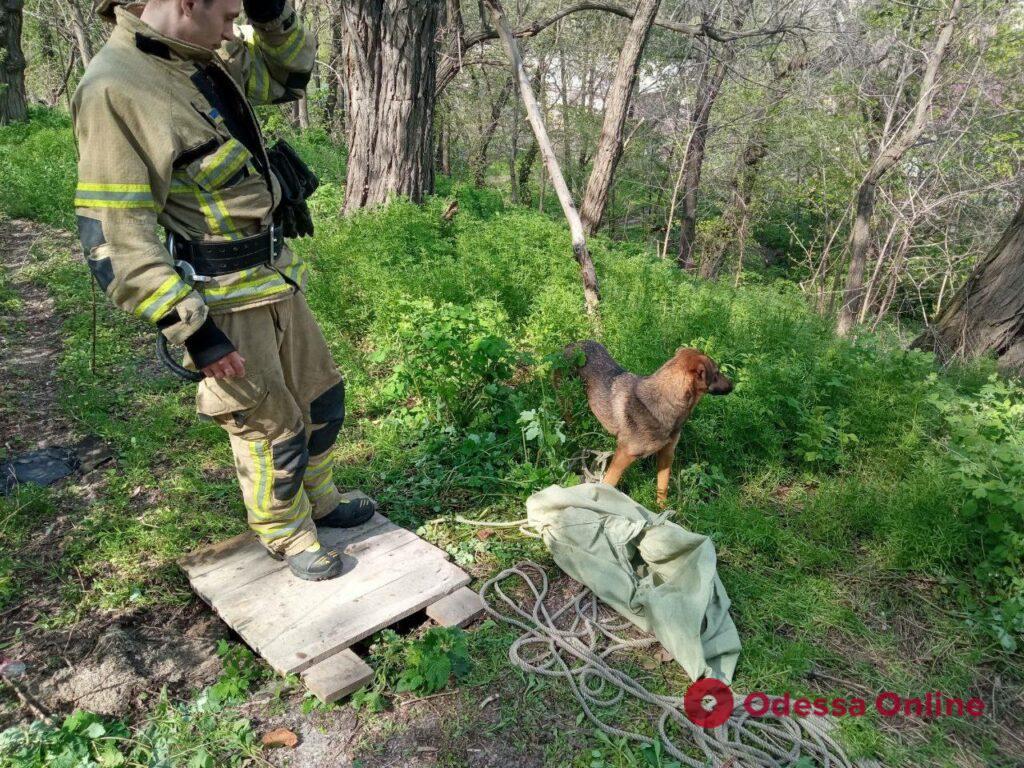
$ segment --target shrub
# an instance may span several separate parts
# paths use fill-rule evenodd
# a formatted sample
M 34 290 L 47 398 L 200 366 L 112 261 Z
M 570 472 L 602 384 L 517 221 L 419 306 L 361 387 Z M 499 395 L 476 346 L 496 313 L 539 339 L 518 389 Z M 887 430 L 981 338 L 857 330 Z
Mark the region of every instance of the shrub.
M 1015 635 L 1024 634 L 1024 436 L 1024 385 L 1019 381 L 1006 381 L 994 376 L 971 397 L 950 397 L 937 392 L 929 399 L 942 414 L 949 429 L 949 457 L 953 467 L 952 474 L 967 496 L 961 507 L 979 533 L 983 546 L 974 566 L 974 574 L 987 593 L 986 606 L 979 613 L 978 620 L 995 635 L 1007 651 L 1017 650 Z
M 77 164 L 75 147 L 69 118 L 56 111 L 32 108 L 30 112 L 30 122 L 0 126 L 0 210 L 13 217 L 24 217 L 71 229 L 75 220 L 73 206 L 74 191 L 77 180 Z

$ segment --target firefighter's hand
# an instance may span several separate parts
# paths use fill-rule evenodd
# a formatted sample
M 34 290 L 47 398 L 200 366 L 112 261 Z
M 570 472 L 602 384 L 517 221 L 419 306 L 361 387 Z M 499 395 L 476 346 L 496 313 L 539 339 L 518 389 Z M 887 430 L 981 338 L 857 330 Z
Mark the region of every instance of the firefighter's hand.
M 278 18 L 282 13 L 284 9 L 284 0 L 243 0 L 243 7 L 247 16 L 250 21 L 258 23 L 266 23 Z
M 232 352 L 207 366 L 202 369 L 203 374 L 208 377 L 217 378 L 228 378 L 243 377 L 245 374 L 245 359 L 236 351 Z

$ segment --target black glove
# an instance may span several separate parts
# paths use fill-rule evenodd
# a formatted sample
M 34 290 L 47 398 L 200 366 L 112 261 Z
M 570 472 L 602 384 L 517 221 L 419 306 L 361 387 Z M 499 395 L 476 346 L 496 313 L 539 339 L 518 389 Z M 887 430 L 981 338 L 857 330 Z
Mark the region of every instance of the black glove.
M 223 332 L 217 327 L 212 318 L 208 316 L 204 322 L 192 335 L 185 339 L 184 344 L 195 366 L 200 369 L 212 364 L 236 350 L 233 344 Z
M 255 23 L 268 23 L 278 18 L 284 10 L 285 0 L 243 0 L 243 6 L 245 13 L 249 20 Z
M 281 227 L 283 235 L 287 238 L 301 237 L 314 234 L 313 224 L 306 200 L 319 186 L 319 179 L 306 165 L 290 145 L 283 141 L 279 141 L 268 150 L 268 157 L 271 168 L 280 183 L 282 199 L 275 213 L 275 224 Z

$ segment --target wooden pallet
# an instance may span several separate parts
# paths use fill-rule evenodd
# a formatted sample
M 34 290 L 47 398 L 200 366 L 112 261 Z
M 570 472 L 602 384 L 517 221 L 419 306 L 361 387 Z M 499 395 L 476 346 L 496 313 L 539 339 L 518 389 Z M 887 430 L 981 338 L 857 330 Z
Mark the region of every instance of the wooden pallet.
M 306 685 L 324 701 L 333 701 L 357 689 L 372 678 L 373 670 L 348 647 L 424 607 L 437 622 L 451 626 L 465 624 L 483 608 L 478 595 L 466 588 L 471 578 L 448 560 L 448 554 L 376 513 L 369 522 L 352 529 L 321 529 L 320 541 L 341 551 L 345 570 L 339 578 L 321 582 L 306 582 L 292 575 L 285 562 L 272 559 L 251 532 L 197 550 L 179 561 L 196 593 L 233 629 L 280 674 L 301 674 Z

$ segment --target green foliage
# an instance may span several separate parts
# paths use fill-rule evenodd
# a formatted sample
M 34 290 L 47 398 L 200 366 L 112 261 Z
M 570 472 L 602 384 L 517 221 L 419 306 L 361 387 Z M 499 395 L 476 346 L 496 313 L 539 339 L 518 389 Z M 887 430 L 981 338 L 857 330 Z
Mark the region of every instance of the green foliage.
M 594 730 L 594 737 L 600 746 L 591 750 L 589 754 L 589 760 L 585 765 L 589 768 L 610 768 L 620 766 L 630 768 L 680 768 L 683 764 L 666 753 L 659 739 L 651 745 L 641 746 L 625 737 L 610 736 L 601 730 Z
M 423 637 L 409 643 L 405 650 L 405 665 L 395 687 L 397 692 L 412 692 L 419 695 L 429 695 L 444 688 L 452 676 L 461 677 L 469 672 L 470 660 L 465 632 L 461 628 L 433 627 L 424 632 Z
M 126 765 L 126 759 L 118 745 L 130 735 L 124 723 L 108 721 L 92 713 L 76 711 L 63 720 L 59 727 L 52 727 L 39 720 L 24 728 L 12 728 L 0 733 L 0 768 L 38 768 L 42 766 L 88 768 Z
M 466 633 L 459 628 L 432 627 L 416 639 L 404 638 L 392 630 L 381 631 L 372 645 L 370 658 L 375 670 L 374 682 L 352 695 L 352 704 L 355 708 L 378 712 L 386 708 L 390 693 L 410 692 L 420 696 L 430 695 L 444 689 L 452 677 L 461 678 L 469 673 L 471 666 Z
M 207 697 L 212 703 L 228 705 L 241 703 L 252 685 L 269 677 L 269 669 L 258 662 L 252 652 L 243 644 L 230 644 L 224 640 L 219 640 L 216 651 L 222 662 L 222 672 L 217 683 L 209 688 Z
M 974 681 L 953 674 L 992 660 L 982 628 L 1011 648 L 1020 639 L 1020 511 L 1007 499 L 1020 497 L 1020 468 L 1005 447 L 1020 453 L 1019 389 L 987 380 L 987 365 L 939 372 L 929 355 L 897 349 L 894 338 L 864 335 L 855 342 L 838 339 L 794 286 L 778 281 L 740 287 L 701 283 L 640 246 L 598 237 L 590 241 L 602 288 L 603 342 L 623 365 L 639 373 L 651 373 L 680 346 L 698 346 L 716 359 L 738 386 L 729 397 L 704 399 L 684 427 L 668 497 L 680 523 L 715 538 L 721 574 L 743 625 L 745 647 L 741 672 L 749 688 L 799 688 L 812 664 L 857 665 L 835 657 L 822 636 L 885 658 L 884 665 L 855 667 L 864 684 L 901 689 L 967 689 Z M 422 207 L 402 202 L 351 217 L 337 217 L 343 189 L 319 136 L 299 147 L 325 179 L 312 201 L 318 234 L 293 246 L 311 260 L 309 298 L 347 380 L 349 408 L 336 479 L 343 487 L 361 487 L 386 505 L 392 520 L 419 530 L 465 565 L 491 566 L 544 557 L 543 546 L 505 530 L 477 539 L 477 529 L 443 523 L 451 515 L 520 518 L 525 497 L 548 484 L 573 482 L 581 454 L 615 445 L 589 412 L 582 386 L 568 374 L 560 352 L 569 341 L 596 336 L 582 307 L 579 276 L 562 223 L 502 202 L 493 193 L 451 183 Z M 115 445 L 118 470 L 105 473 L 105 494 L 83 510 L 51 571 L 64 583 L 65 622 L 73 611 L 188 600 L 188 587 L 172 563 L 183 551 L 244 529 L 244 512 L 231 471 L 229 449 L 217 429 L 194 419 L 192 393 L 163 375 L 139 376 L 151 356 L 151 329 L 101 303 L 96 376 L 90 370 L 89 275 L 65 252 L 41 252 L 33 274 L 68 318 L 59 373 L 62 403 L 78 424 Z M 263 674 L 240 650 L 225 656 L 225 677 L 196 703 L 160 705 L 149 748 L 155 755 L 160 735 L 191 746 L 178 763 L 220 761 L 229 744 L 244 756 L 251 738 L 231 707 Z M 952 617 L 929 614 L 929 633 L 957 641 L 936 651 L 936 665 L 908 667 L 892 631 L 864 626 L 893 581 L 917 582 L 937 585 L 935 597 L 971 606 L 975 629 Z M 401 684 L 422 695 L 460 666 L 457 640 L 448 636 L 419 647 L 384 631 L 373 646 L 376 681 L 352 700 L 358 706 L 379 711 Z M 27 536 L 50 522 L 65 497 L 47 489 L 0 499 L 0 601 L 16 600 L 30 568 L 19 555 Z M 773 190 L 778 241 L 789 237 L 785 218 L 816 194 L 835 207 L 840 180 L 814 193 L 794 184 Z M 641 460 L 623 478 L 623 489 L 640 503 L 654 507 L 653 467 Z M 35 154 L 3 155 L 0 164 L 12 178 L 30 179 L 41 161 Z M 504 639 L 489 651 L 488 664 L 504 670 Z M 646 760 L 600 745 L 605 761 Z M 450 222 L 440 217 L 453 197 L 461 209 Z
M 1024 635 L 1024 437 L 1024 384 L 1018 381 L 1005 381 L 994 375 L 971 397 L 944 397 L 936 392 L 930 401 L 943 414 L 950 433 L 949 455 L 953 465 L 953 476 L 967 494 L 962 509 L 979 533 L 983 543 L 982 556 L 974 565 L 974 573 L 985 589 L 987 607 L 980 620 L 1009 652 L 1017 649 L 1017 637 Z
M 77 163 L 74 142 L 68 117 L 57 111 L 33 108 L 30 112 L 30 122 L 0 126 L 0 210 L 13 217 L 25 217 L 67 228 L 74 227 L 73 195 L 77 179 Z
M 391 369 L 380 390 L 381 400 L 390 405 L 411 402 L 402 412 L 421 412 L 436 425 L 452 423 L 463 428 L 490 416 L 508 394 L 507 381 L 511 376 L 516 359 L 507 340 L 508 322 L 502 307 L 493 300 L 482 300 L 469 307 L 423 299 L 401 299 L 380 309 L 369 338 L 375 349 L 369 360 L 376 364 L 385 364 Z

